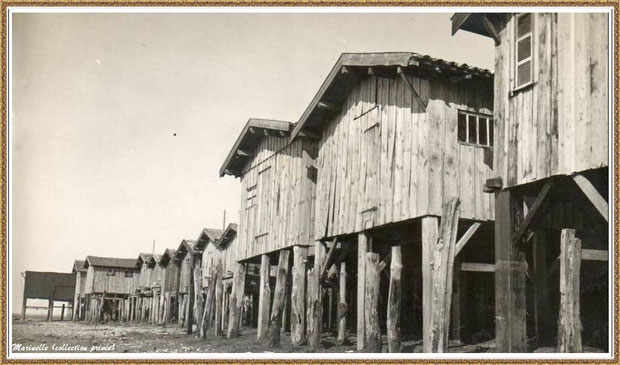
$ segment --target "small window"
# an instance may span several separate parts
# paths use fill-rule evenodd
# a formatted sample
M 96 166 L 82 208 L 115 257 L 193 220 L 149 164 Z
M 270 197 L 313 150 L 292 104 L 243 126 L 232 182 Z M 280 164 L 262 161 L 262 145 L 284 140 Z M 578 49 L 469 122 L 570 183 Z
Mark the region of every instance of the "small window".
M 493 146 L 493 120 L 487 115 L 476 114 L 463 111 L 458 111 L 458 141 L 466 144 L 485 147 Z
M 125 276 L 126 278 L 130 278 L 133 277 L 133 272 L 129 271 L 125 271 Z
M 529 84 L 533 81 L 533 40 L 533 15 L 528 13 L 517 15 L 516 22 L 515 59 L 515 76 L 516 80 L 515 89 Z
M 107 275 L 110 276 L 114 276 L 115 274 L 115 269 L 111 268 L 107 270 Z

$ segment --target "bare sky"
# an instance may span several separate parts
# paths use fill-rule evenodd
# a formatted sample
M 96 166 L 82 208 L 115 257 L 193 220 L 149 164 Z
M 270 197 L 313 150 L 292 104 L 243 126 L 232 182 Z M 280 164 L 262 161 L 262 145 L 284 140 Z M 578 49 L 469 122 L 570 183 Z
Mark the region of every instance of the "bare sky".
M 237 179 L 217 176 L 220 165 L 249 117 L 297 121 L 342 52 L 412 51 L 490 69 L 494 66 L 492 40 L 465 32 L 450 36 L 450 13 L 438 14 L 17 14 L 13 15 L 12 44 L 11 161 L 13 190 L 11 197 L 12 263 L 14 312 L 21 309 L 23 283 L 20 273 L 26 270 L 70 272 L 74 260 L 90 255 L 136 257 L 140 251 L 151 252 L 154 239 L 157 253 L 168 247 L 176 248 L 183 237 L 195 239 L 203 227 L 221 228 L 224 209 L 229 221 L 237 221 L 241 187 Z

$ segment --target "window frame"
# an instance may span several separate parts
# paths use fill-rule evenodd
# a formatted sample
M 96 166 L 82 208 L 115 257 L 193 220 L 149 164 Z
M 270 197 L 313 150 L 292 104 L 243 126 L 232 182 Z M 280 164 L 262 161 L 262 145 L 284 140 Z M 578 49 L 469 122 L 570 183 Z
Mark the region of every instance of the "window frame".
M 481 148 L 486 148 L 493 149 L 495 140 L 494 125 L 493 115 L 462 109 L 457 109 L 457 141 L 459 144 L 469 146 Z M 481 118 L 486 118 L 486 144 L 480 144 L 480 131 L 479 127 Z M 469 142 L 469 130 L 470 116 L 475 117 L 475 127 L 476 143 Z M 461 141 L 459 137 L 459 115 L 461 114 L 465 116 L 465 141 Z M 493 131 L 493 144 L 491 143 L 490 132 Z
M 515 93 L 528 88 L 535 84 L 536 66 L 536 36 L 536 13 L 517 13 L 514 17 L 514 24 L 512 28 L 513 42 L 512 50 L 513 54 L 511 71 L 512 75 L 512 86 L 511 94 Z M 530 37 L 530 56 L 520 61 L 518 59 L 519 56 L 518 51 L 519 42 L 524 40 L 528 37 Z M 518 67 L 530 61 L 530 68 L 529 81 L 526 82 L 520 85 L 518 83 Z M 518 22 L 520 18 L 527 15 L 530 15 L 530 27 L 529 32 L 519 37 L 518 32 Z

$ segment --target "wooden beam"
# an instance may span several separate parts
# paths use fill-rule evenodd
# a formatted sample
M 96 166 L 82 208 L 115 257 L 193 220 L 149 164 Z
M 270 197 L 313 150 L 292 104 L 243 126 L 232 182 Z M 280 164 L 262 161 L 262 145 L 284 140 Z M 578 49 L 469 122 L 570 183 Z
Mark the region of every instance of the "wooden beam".
M 489 32 L 491 36 L 494 40 L 495 41 L 495 45 L 499 45 L 501 41 L 501 39 L 498 33 L 493 24 L 488 18 L 486 15 L 483 15 L 482 18 L 483 25 L 485 29 Z
M 558 351 L 565 353 L 577 353 L 583 351 L 582 345 L 581 328 L 580 299 L 580 278 L 581 256 L 581 240 L 575 237 L 575 230 L 571 229 L 563 229 L 561 235 L 561 240 L 560 247 L 561 251 L 560 260 L 560 305 L 558 321 Z
M 402 292 L 401 281 L 402 262 L 401 247 L 399 246 L 393 246 L 391 249 L 390 280 L 388 296 L 387 323 L 387 327 L 388 349 L 390 353 L 401 353 L 401 338 L 400 323 L 401 301 Z
M 320 134 L 305 130 L 303 130 L 299 132 L 298 135 L 300 137 L 306 138 L 314 140 L 319 140 L 321 139 L 321 135 Z
M 196 332 L 197 337 L 201 337 L 201 331 L 200 327 L 202 323 L 204 308 L 204 304 L 201 293 L 202 283 L 202 272 L 201 268 L 196 265 L 197 267 L 194 268 L 194 313 L 196 320 L 197 326 L 199 326 Z
M 380 353 L 382 349 L 382 345 L 378 314 L 379 294 L 379 273 L 378 269 L 379 261 L 379 256 L 377 253 L 369 252 L 366 255 L 365 286 L 365 299 L 363 303 L 366 308 L 365 313 L 365 352 L 374 353 Z
M 599 193 L 589 180 L 584 176 L 580 174 L 577 174 L 572 176 L 573 181 L 575 182 L 600 214 L 607 223 L 608 221 L 608 204 L 605 200 Z
M 336 250 L 337 240 L 337 238 L 334 238 L 331 243 L 326 257 L 321 264 L 320 275 L 321 279 L 324 279 L 323 278 L 328 266 L 327 266 L 332 258 Z
M 250 158 L 254 155 L 246 151 L 239 149 L 236 150 L 236 155 L 238 156 Z
M 607 250 L 582 249 L 581 252 L 581 260 L 588 261 L 608 261 L 609 259 L 609 254 Z
M 526 231 L 537 214 L 542 211 L 543 203 L 548 195 L 553 184 L 549 181 L 544 185 L 528 212 L 526 216 L 523 220 L 519 226 L 517 231 L 512 237 L 512 244 L 516 246 L 520 243 Z
M 495 178 L 487 179 L 484 185 L 483 190 L 485 192 L 494 192 L 503 188 L 503 182 L 501 177 L 497 177 Z
M 294 346 L 301 346 L 305 341 L 305 325 L 306 321 L 305 314 L 305 296 L 307 248 L 300 246 L 293 246 L 293 273 L 291 299 L 291 341 Z
M 276 285 L 275 289 L 271 315 L 269 323 L 269 341 L 268 348 L 272 349 L 281 347 L 280 338 L 282 327 L 282 319 L 285 306 L 286 284 L 288 273 L 290 250 L 280 250 L 280 254 L 279 259 L 276 277 Z
M 389 252 L 384 259 L 379 263 L 378 270 L 380 272 L 382 272 L 385 267 L 390 263 L 391 259 L 391 252 Z
M 410 83 L 401 67 L 400 66 L 397 68 L 397 72 L 401 78 L 405 83 L 416 98 L 423 106 L 426 111 L 427 105 L 427 103 L 423 101 L 418 92 L 411 83 Z
M 478 222 L 475 223 L 473 223 L 470 227 L 458 241 L 456 245 L 455 254 L 455 255 L 459 255 L 458 254 L 469 241 L 471 238 L 479 228 L 482 224 Z
M 451 198 L 443 207 L 439 236 L 437 243 L 434 248 L 433 264 L 432 271 L 432 296 L 433 304 L 430 325 L 430 330 L 428 334 L 430 338 L 431 348 L 431 352 L 436 353 L 443 353 L 447 352 L 448 346 L 448 338 L 450 323 L 450 319 L 453 279 L 453 270 L 456 242 L 456 235 L 458 226 L 460 198 Z
M 341 108 L 339 105 L 326 101 L 319 101 L 317 104 L 317 108 L 319 109 L 326 110 L 330 112 L 338 112 L 342 109 Z
M 495 272 L 495 265 L 493 264 L 477 263 L 471 263 L 463 262 L 460 267 L 461 272 L 462 271 L 469 272 Z
M 222 307 L 223 285 L 222 279 L 223 273 L 223 268 L 221 260 L 218 260 L 218 263 L 216 267 L 215 278 L 212 280 L 215 287 L 213 297 L 215 302 L 211 305 L 213 306 L 215 311 L 214 316 L 214 334 L 218 337 L 222 335 Z

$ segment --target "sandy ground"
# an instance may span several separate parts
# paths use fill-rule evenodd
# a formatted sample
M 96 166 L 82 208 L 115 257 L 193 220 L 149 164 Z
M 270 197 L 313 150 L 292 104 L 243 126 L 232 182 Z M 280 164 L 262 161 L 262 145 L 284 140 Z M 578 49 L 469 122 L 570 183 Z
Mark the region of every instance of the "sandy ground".
M 126 353 L 163 353 L 167 352 L 190 353 L 232 353 L 251 352 L 255 353 L 276 352 L 288 353 L 295 352 L 302 353 L 307 352 L 306 346 L 298 347 L 292 346 L 289 333 L 283 333 L 280 349 L 269 350 L 266 343 L 256 341 L 256 328 L 243 327 L 240 339 L 229 340 L 224 337 L 216 337 L 211 329 L 206 339 L 199 339 L 192 335 L 187 335 L 183 329 L 174 324 L 164 326 L 160 325 L 115 323 L 94 325 L 81 322 L 61 321 L 48 322 L 41 319 L 28 319 L 24 322 L 14 317 L 13 324 L 13 352 L 103 352 Z M 330 333 L 325 333 L 321 341 L 322 349 L 318 352 L 343 353 L 356 352 L 354 335 L 348 338 L 349 344 L 337 347 L 335 337 Z M 449 352 L 494 352 L 494 343 L 491 341 L 479 344 L 462 346 L 457 344 L 450 346 Z M 403 352 L 415 353 L 423 351 L 420 339 L 403 341 Z M 385 337 L 383 352 L 387 352 Z

